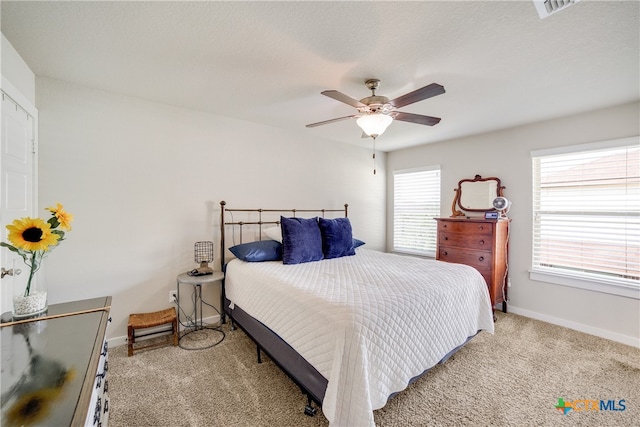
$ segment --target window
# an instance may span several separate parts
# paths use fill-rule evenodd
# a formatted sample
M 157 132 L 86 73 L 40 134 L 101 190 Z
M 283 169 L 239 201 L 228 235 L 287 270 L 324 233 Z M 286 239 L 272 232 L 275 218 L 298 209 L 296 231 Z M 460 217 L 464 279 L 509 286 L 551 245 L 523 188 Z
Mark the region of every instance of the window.
M 570 285 L 633 297 L 640 299 L 640 167 L 638 137 L 614 141 L 533 152 L 533 246 L 532 279 Z
M 394 172 L 394 214 L 393 222 L 394 228 L 393 251 L 422 255 L 435 256 L 437 227 L 434 218 L 440 216 L 440 166 L 434 166 L 425 168 L 399 171 Z

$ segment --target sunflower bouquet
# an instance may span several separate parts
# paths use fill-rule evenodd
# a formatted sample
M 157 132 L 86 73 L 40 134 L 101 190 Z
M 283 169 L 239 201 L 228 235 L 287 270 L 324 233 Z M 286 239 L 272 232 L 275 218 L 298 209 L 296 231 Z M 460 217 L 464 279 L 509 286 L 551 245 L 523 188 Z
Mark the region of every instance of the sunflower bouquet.
M 0 242 L 0 246 L 5 247 L 21 256 L 30 271 L 23 297 L 28 297 L 31 293 L 31 285 L 36 272 L 40 269 L 43 259 L 65 239 L 65 231 L 71 231 L 71 224 L 74 216 L 66 212 L 61 204 L 57 202 L 57 206 L 45 208 L 51 213 L 51 217 L 46 221 L 40 218 L 33 218 L 27 217 L 14 220 L 12 224 L 5 226 L 9 232 L 7 237 L 11 244 Z

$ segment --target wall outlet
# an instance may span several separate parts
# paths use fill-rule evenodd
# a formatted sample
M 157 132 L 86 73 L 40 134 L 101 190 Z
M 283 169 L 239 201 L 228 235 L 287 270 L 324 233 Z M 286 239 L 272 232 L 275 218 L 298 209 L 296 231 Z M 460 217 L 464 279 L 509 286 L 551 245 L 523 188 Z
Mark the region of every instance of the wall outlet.
M 170 290 L 169 302 L 174 303 L 178 301 L 177 294 L 177 290 L 172 290 L 171 292 Z
M 511 282 L 510 277 L 507 282 L 507 287 L 511 287 Z

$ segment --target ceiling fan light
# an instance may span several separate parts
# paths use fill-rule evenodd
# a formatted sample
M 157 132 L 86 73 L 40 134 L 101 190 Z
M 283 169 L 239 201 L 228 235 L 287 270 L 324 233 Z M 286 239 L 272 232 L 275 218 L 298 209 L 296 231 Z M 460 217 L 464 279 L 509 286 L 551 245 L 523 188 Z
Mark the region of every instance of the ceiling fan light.
M 391 116 L 383 114 L 377 113 L 375 114 L 368 114 L 364 115 L 357 119 L 357 123 L 360 128 L 369 136 L 373 137 L 377 137 L 384 133 L 386 129 L 391 123 L 394 120 Z

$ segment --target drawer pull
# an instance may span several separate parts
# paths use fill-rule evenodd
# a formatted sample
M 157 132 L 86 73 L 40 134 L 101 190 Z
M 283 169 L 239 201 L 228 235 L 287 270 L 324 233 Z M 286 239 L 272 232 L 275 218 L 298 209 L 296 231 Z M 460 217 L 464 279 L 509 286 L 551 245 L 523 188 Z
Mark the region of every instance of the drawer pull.
M 98 397 L 94 413 L 94 417 L 93 421 L 94 425 L 98 422 L 100 421 L 100 415 L 102 411 L 101 397 Z
M 482 239 L 479 243 L 482 245 L 486 244 L 485 243 L 484 239 L 483 241 Z
M 449 254 L 448 253 L 447 251 L 443 251 L 445 252 L 443 253 L 445 256 Z
M 479 261 L 484 261 L 484 257 L 482 256 L 480 256 L 479 259 Z
M 448 239 L 448 237 L 444 237 L 444 240 L 447 241 Z

